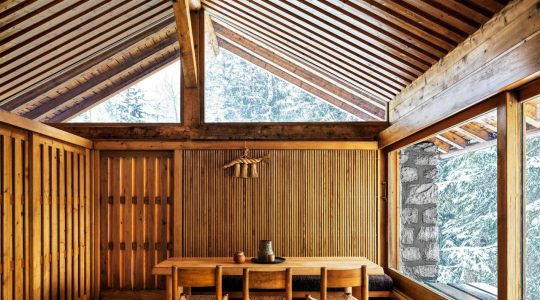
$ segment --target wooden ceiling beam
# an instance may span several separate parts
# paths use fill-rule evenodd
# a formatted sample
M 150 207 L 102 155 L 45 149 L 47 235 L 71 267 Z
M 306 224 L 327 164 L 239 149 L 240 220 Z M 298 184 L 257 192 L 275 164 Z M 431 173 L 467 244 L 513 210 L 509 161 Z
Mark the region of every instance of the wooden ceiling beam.
M 160 21 L 149 26 L 144 30 L 100 52 L 77 64 L 55 76 L 44 81 L 39 85 L 29 90 L 9 98 L 2 103 L 0 107 L 5 110 L 12 111 L 17 109 L 36 99 L 40 96 L 48 93 L 56 89 L 66 82 L 81 75 L 86 73 L 100 63 L 137 43 L 167 27 L 173 22 L 172 18 Z
M 75 64 L 94 53 L 131 35 L 135 34 L 138 30 L 142 30 L 149 24 L 167 17 L 167 13 L 171 14 L 170 9 L 162 4 L 151 6 L 146 11 L 146 6 L 140 7 L 131 7 L 136 1 L 130 1 L 122 5 L 112 8 L 115 12 L 108 10 L 102 11 L 94 17 L 97 17 L 82 25 L 51 33 L 55 34 L 52 42 L 51 39 L 52 35 L 46 36 L 41 36 L 30 43 L 27 47 L 14 52 L 18 46 L 4 52 L 5 61 L 0 64 L 0 77 L 10 84 L 2 83 L 3 87 L 10 92 L 1 91 L 4 97 L 8 97 L 45 78 L 49 77 L 65 68 Z
M 370 99 L 372 103 L 382 108 L 385 107 L 384 101 L 380 100 L 348 83 L 327 73 L 326 71 L 305 63 L 300 59 L 291 58 L 291 53 L 286 54 L 280 49 L 270 46 L 256 38 L 234 27 L 228 25 L 219 19 L 215 19 L 214 27 L 217 33 L 223 33 L 230 30 L 233 33 L 244 37 L 258 47 L 265 49 L 267 49 L 281 59 L 287 61 L 292 61 L 303 69 L 314 74 L 328 82 L 339 90 L 341 90 L 345 93 L 349 93 L 359 98 L 366 99 Z
M 294 0 L 294 4 L 298 6 L 302 5 L 302 10 L 307 11 L 335 26 L 339 31 L 343 33 L 372 45 L 378 48 L 377 52 L 401 61 L 402 64 L 423 72 L 438 61 L 438 57 L 433 55 L 424 49 L 406 41 L 401 36 L 397 36 L 383 30 L 377 26 L 366 25 L 366 16 L 362 16 L 359 12 L 352 12 L 343 9 L 339 6 L 330 1 L 317 1 L 311 2 Z M 339 22 L 334 21 L 339 17 Z
M 445 154 L 450 152 L 451 148 L 451 146 L 447 143 L 435 137 L 433 137 L 426 140 L 437 146 L 439 152 L 443 153 Z
M 256 21 L 250 22 L 244 21 L 243 17 L 239 15 L 235 15 L 233 19 L 220 12 L 226 9 L 205 2 L 205 7 L 211 7 L 210 13 L 219 21 L 222 21 L 230 27 L 238 28 L 249 35 L 263 42 L 273 48 L 281 49 L 285 53 L 290 53 L 290 58 L 297 57 L 297 59 L 316 67 L 336 77 L 349 82 L 381 99 L 389 100 L 396 94 L 381 87 L 374 87 L 375 83 L 371 82 L 368 78 L 364 78 L 358 75 L 359 70 L 346 65 L 342 65 L 338 66 L 335 62 L 340 60 L 340 54 L 334 55 L 325 55 L 321 53 L 314 52 L 313 41 L 307 41 L 308 44 L 295 42 L 295 37 L 289 32 L 285 30 L 278 30 L 269 26 L 257 25 Z M 351 70 L 344 70 L 341 66 Z
M 45 122 L 50 123 L 58 123 L 63 122 L 88 110 L 94 106 L 107 100 L 112 96 L 158 71 L 173 62 L 178 60 L 180 57 L 180 50 L 175 48 L 174 50 L 168 52 L 164 55 L 157 58 L 155 62 L 121 81 L 104 89 L 74 105 L 49 118 L 44 119 Z M 174 43 L 176 43 L 176 39 L 175 37 Z
M 132 68 L 142 61 L 143 61 L 151 57 L 168 47 L 177 43 L 176 36 L 172 35 L 165 39 L 155 43 L 155 38 L 151 38 L 148 40 L 154 44 L 141 50 L 140 50 L 133 54 L 129 55 L 124 55 L 125 60 L 121 63 L 112 68 L 94 75 L 88 80 L 65 93 L 62 94 L 57 97 L 50 100 L 23 114 L 23 116 L 32 119 L 40 119 L 45 115 L 49 114 L 53 110 L 64 105 L 73 99 L 108 80 L 116 75 L 124 72 Z M 136 44 L 134 48 L 138 48 Z
M 282 16 L 272 15 L 263 8 L 251 7 L 246 7 L 242 14 L 251 16 L 260 27 L 265 29 L 264 24 L 267 20 L 273 24 L 271 29 L 275 33 L 289 33 L 281 36 L 300 51 L 304 48 L 304 52 L 313 58 L 318 60 L 329 68 L 339 72 L 343 70 L 347 71 L 345 75 L 351 77 L 371 93 L 385 98 L 390 98 L 401 90 L 402 84 L 396 84 L 395 82 L 384 80 L 386 78 L 376 76 L 373 71 L 369 71 L 369 63 L 359 64 L 357 60 L 358 53 L 350 53 L 352 45 L 344 51 L 338 51 L 332 35 L 329 35 L 330 39 L 326 36 L 322 36 L 317 39 L 312 38 L 318 34 L 312 28 L 308 22 L 305 27 L 294 20 L 289 20 Z M 244 5 L 266 5 L 262 2 L 245 2 Z M 238 2 L 239 9 L 244 9 Z M 273 38 L 275 34 L 268 37 Z
M 304 70 L 299 66 L 281 59 L 268 50 L 261 48 L 238 36 L 234 39 L 230 39 L 219 35 L 222 40 L 220 43 L 223 48 L 248 61 L 316 96 L 335 106 L 356 116 L 365 121 L 381 121 L 385 119 L 385 110 L 370 104 L 362 99 L 350 98 L 354 95 L 338 94 L 323 87 L 331 87 L 330 83 L 326 82 L 321 78 Z M 346 100 L 343 96 L 347 96 Z
M 214 28 L 213 22 L 210 15 L 208 13 L 204 13 L 205 38 L 207 43 L 210 47 L 213 55 L 214 57 L 218 55 L 219 55 L 219 42 L 216 36 L 216 34 Z
M 439 134 L 435 137 L 454 147 L 458 149 L 464 149 L 467 145 L 467 141 L 458 135 L 450 131 Z
M 460 130 L 463 134 L 470 137 L 478 142 L 484 142 L 488 141 L 492 139 L 492 137 L 489 132 L 484 129 L 476 122 L 471 122 L 466 124 L 465 124 L 456 128 L 456 130 Z
M 408 9 L 405 3 L 401 1 L 385 0 L 373 0 L 379 5 L 386 7 L 388 11 L 401 18 L 410 22 L 416 26 L 426 26 L 423 28 L 430 28 L 430 31 L 435 32 L 440 35 L 452 41 L 457 45 L 464 39 L 468 36 L 463 32 L 457 32 L 447 27 L 443 24 L 430 18 L 425 16 L 420 10 L 416 9 Z
M 183 77 L 183 83 L 185 87 L 193 88 L 198 86 L 198 77 L 197 60 L 194 41 L 191 18 L 189 7 L 189 0 L 173 0 L 173 9 L 175 16 L 179 46 L 180 46 Z
M 314 43 L 316 39 L 315 47 L 322 50 L 325 55 L 337 57 L 343 56 L 341 64 L 346 66 L 350 65 L 362 71 L 363 75 L 368 77 L 375 81 L 381 81 L 381 84 L 400 89 L 404 85 L 410 83 L 410 78 L 405 74 L 399 73 L 402 71 L 391 69 L 372 60 L 370 55 L 364 55 L 364 50 L 360 47 L 356 41 L 352 41 L 334 33 L 330 30 L 316 22 L 311 22 L 302 16 L 294 14 L 292 9 L 284 2 L 278 2 L 274 3 L 268 2 L 249 2 L 249 4 L 254 10 L 261 11 L 265 11 L 267 15 L 270 14 L 276 19 L 283 23 L 287 26 L 285 30 L 296 33 L 302 37 L 302 43 Z M 343 55 L 339 55 L 331 54 L 337 51 Z M 317 39 L 312 38 L 315 36 L 319 37 Z
M 436 7 L 440 10 L 451 13 L 457 18 L 463 18 L 468 19 L 467 23 L 474 23 L 478 26 L 486 22 L 490 19 L 493 14 L 488 11 L 484 10 L 479 10 L 467 5 L 467 2 L 456 1 L 436 0 L 429 0 L 425 2 L 427 2 L 432 6 Z
M 349 28 L 355 26 L 350 23 L 340 19 L 338 23 L 334 17 L 333 17 L 319 8 L 306 1 L 274 1 L 257 3 L 260 5 L 264 5 L 267 9 L 280 8 L 280 15 L 289 15 L 292 19 L 302 21 L 304 26 L 317 29 L 319 35 L 323 32 L 332 42 L 332 44 L 341 43 L 348 46 L 373 63 L 397 72 L 403 76 L 407 74 L 415 78 L 423 69 L 419 68 L 400 58 L 396 52 L 390 52 L 388 48 L 381 45 L 372 38 L 363 32 L 357 36 L 352 34 L 355 30 Z M 347 23 L 349 29 L 340 28 L 342 22 Z
M 524 110 L 524 114 L 526 122 L 532 126 L 536 128 L 540 128 L 540 121 L 538 121 L 538 111 L 537 104 L 528 102 L 523 104 Z
M 0 32 L 6 29 L 4 28 L 15 26 L 21 22 L 28 19 L 33 17 L 37 13 L 43 12 L 44 11 L 61 2 L 63 0 L 55 0 L 47 2 L 35 1 L 23 1 L 12 7 L 8 9 L 0 9 Z M 9 26 L 4 27 L 4 25 L 9 23 Z M 42 6 L 35 8 L 40 5 Z

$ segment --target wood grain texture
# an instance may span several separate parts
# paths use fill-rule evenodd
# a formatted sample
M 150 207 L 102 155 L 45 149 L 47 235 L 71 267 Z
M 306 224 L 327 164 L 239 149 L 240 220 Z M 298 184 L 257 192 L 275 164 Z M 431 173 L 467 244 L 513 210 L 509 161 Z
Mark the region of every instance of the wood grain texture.
M 232 177 L 231 171 L 225 171 L 220 167 L 225 162 L 235 158 L 242 154 L 240 150 L 185 150 L 183 158 L 183 218 L 183 256 L 230 256 L 234 251 L 243 250 L 248 255 L 255 255 L 259 239 L 273 239 L 275 254 L 285 256 L 366 256 L 373 261 L 377 260 L 376 228 L 377 150 L 252 150 L 252 156 L 271 155 L 270 163 L 259 167 L 260 178 L 243 180 Z
M 90 172 L 89 165 L 84 165 L 90 152 L 84 148 L 65 143 L 45 136 L 0 124 L 0 183 L 2 210 L 2 274 L 1 289 L 2 299 L 81 299 L 90 297 L 91 282 L 86 276 L 89 271 L 83 258 L 90 255 L 83 241 L 88 239 L 92 232 L 87 225 L 87 230 L 69 231 L 70 228 L 86 228 L 81 225 L 85 220 L 80 213 L 88 200 L 81 191 L 90 190 L 89 182 L 83 180 Z M 78 166 L 73 169 L 72 161 L 80 162 Z M 70 271 L 73 266 L 77 272 L 66 272 L 66 266 Z M 76 202 L 71 201 L 72 196 L 77 198 Z M 76 263 L 71 263 L 73 254 Z M 70 218 L 74 215 L 80 218 Z
M 164 288 L 165 284 L 164 279 L 153 275 L 151 271 L 153 266 L 166 258 L 172 246 L 172 240 L 167 238 L 166 230 L 172 222 L 172 215 L 165 213 L 171 210 L 173 192 L 170 183 L 173 179 L 172 169 L 173 153 L 169 151 L 100 151 L 101 199 L 100 215 L 102 232 L 101 237 L 101 284 L 103 290 L 136 289 L 147 289 Z

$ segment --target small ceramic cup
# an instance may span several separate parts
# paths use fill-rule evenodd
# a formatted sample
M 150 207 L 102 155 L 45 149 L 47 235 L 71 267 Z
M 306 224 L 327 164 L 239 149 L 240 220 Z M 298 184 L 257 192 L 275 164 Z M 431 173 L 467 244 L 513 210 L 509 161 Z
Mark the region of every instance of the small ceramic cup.
M 235 263 L 238 264 L 243 264 L 245 261 L 246 260 L 245 255 L 243 251 L 237 251 L 239 252 L 235 252 L 233 258 Z

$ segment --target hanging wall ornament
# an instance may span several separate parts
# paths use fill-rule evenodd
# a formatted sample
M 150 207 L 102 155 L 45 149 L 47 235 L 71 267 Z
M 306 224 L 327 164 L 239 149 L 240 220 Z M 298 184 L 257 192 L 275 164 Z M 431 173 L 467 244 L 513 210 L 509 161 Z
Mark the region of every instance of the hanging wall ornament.
M 244 151 L 244 155 L 230 162 L 222 167 L 225 169 L 232 167 L 234 167 L 234 177 L 249 178 L 249 177 L 254 178 L 260 177 L 259 176 L 257 164 L 261 162 L 269 162 L 270 158 L 268 155 L 258 158 L 249 158 L 249 149 L 246 148 Z

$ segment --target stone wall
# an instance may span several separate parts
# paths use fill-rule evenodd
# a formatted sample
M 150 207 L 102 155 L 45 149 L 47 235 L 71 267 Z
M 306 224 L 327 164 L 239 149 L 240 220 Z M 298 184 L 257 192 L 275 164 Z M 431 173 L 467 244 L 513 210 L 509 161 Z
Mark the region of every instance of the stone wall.
M 400 152 L 401 185 L 401 270 L 406 274 L 420 281 L 436 281 L 438 273 L 439 250 L 438 243 L 437 210 L 438 190 L 434 182 L 437 176 L 437 147 L 428 141 L 408 147 Z

